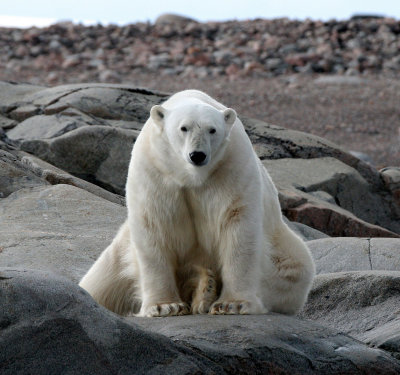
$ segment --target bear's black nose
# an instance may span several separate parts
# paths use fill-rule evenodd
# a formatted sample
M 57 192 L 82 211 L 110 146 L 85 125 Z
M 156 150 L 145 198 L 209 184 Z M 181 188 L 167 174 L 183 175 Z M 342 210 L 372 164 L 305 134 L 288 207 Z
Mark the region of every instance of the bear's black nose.
M 192 164 L 198 165 L 202 165 L 206 158 L 206 154 L 200 151 L 194 151 L 189 154 L 190 160 L 194 163 Z

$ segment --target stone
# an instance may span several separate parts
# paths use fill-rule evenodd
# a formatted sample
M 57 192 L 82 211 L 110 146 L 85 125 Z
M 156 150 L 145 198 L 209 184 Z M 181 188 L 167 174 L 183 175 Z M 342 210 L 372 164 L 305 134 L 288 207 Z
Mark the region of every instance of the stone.
M 198 22 L 193 19 L 189 17 L 176 14 L 166 13 L 164 13 L 157 17 L 155 21 L 155 25 L 163 25 L 167 24 L 180 25 L 189 23 L 194 22 Z
M 49 139 L 25 141 L 21 142 L 21 149 L 25 151 L 33 154 L 43 160 L 71 174 L 102 186 L 113 192 L 124 195 L 125 186 L 127 171 L 133 144 L 138 135 L 138 131 L 119 128 L 113 128 L 109 126 L 92 125 L 78 128 L 61 136 Z
M 45 139 L 57 137 L 70 131 L 86 125 L 86 123 L 70 117 L 65 116 L 53 115 L 48 116 L 44 115 L 36 115 L 38 116 L 33 116 L 21 122 L 7 133 L 8 137 L 13 140 L 17 140 L 22 139 L 26 140 L 41 139 Z
M 44 161 L 32 155 L 19 150 L 18 152 L 14 152 L 14 155 L 17 155 L 21 163 L 36 175 L 42 179 L 44 184 L 49 183 L 52 185 L 63 184 L 71 185 L 78 188 L 82 189 L 99 197 L 122 206 L 125 205 L 125 200 L 123 196 L 112 193 L 96 185 L 84 180 L 78 178 Z
M 67 277 L 75 282 L 79 280 L 113 238 L 126 217 L 126 211 L 124 207 L 101 198 L 83 190 L 69 185 L 58 184 L 53 186 L 46 185 L 21 188 L 4 198 L 0 200 L 0 241 L 1 247 L 0 258 L 1 265 L 7 267 L 22 267 L 47 271 L 51 270 L 56 273 Z
M 299 236 L 305 241 L 311 241 L 319 239 L 328 238 L 329 238 L 329 236 L 322 232 L 301 223 L 289 221 L 286 217 L 283 217 L 284 220 L 295 233 Z
M 18 269 L 0 269 L 0 297 L 3 302 L 0 306 L 0 325 L 2 332 L 0 339 L 0 370 L 1 374 L 32 373 L 43 375 L 68 372 L 70 374 L 111 374 L 152 373 L 156 374 L 169 373 L 204 373 L 207 369 L 211 371 L 217 369 L 217 365 L 195 353 L 191 349 L 175 343 L 161 335 L 148 332 L 97 305 L 88 294 L 67 279 L 47 272 Z M 381 357 L 380 352 L 376 354 L 377 363 L 390 365 L 387 358 Z
M 381 237 L 400 238 L 399 234 L 388 230 L 379 226 L 371 224 L 358 218 L 351 213 L 335 205 L 319 201 L 311 201 L 293 208 L 283 209 L 284 213 L 289 220 L 300 222 L 313 228 L 322 231 L 330 236 L 357 237 Z
M 396 233 L 400 233 L 400 223 L 396 218 L 396 214 L 391 214 L 396 208 L 393 202 L 388 204 L 387 194 L 383 190 L 381 194 L 376 192 L 375 187 L 370 183 L 354 168 L 333 157 L 318 157 L 320 158 L 302 159 L 283 158 L 276 160 L 262 160 L 279 190 L 285 189 L 299 191 L 297 195 L 307 200 L 308 204 L 304 202 L 293 207 L 286 207 L 282 205 L 292 220 L 299 221 L 306 215 L 310 217 L 310 221 L 304 223 L 319 230 L 335 217 L 338 222 L 336 228 L 331 224 L 328 234 L 338 236 L 345 234 L 351 236 L 353 222 L 357 222 L 358 233 L 354 232 L 353 236 L 376 236 L 378 232 L 377 224 Z M 382 235 L 388 234 L 383 228 Z M 319 218 L 315 216 L 318 211 Z M 298 173 L 299 169 L 303 173 Z M 367 233 L 371 229 L 371 234 Z
M 187 316 L 155 319 L 143 318 L 122 318 L 97 305 L 88 294 L 67 279 L 49 272 L 1 268 L 0 273 L 0 325 L 2 332 L 0 339 L 0 373 L 5 374 L 25 373 L 46 374 L 67 372 L 71 374 L 93 373 L 98 374 L 113 374 L 147 373 L 162 374 L 215 373 L 221 374 L 230 373 L 254 374 L 258 373 L 357 374 L 369 373 L 391 375 L 400 373 L 400 363 L 381 350 L 371 348 L 333 329 L 325 328 L 315 323 L 277 314 L 254 316 Z
M 307 244 L 311 251 L 316 267 L 317 274 L 319 274 L 348 271 L 358 271 L 371 270 L 370 240 L 368 239 L 348 237 L 335 237 L 309 241 Z M 397 241 L 400 245 L 400 240 Z
M 309 241 L 308 245 L 311 251 L 316 265 L 317 273 L 328 273 L 350 271 L 385 270 L 392 271 L 400 271 L 400 239 L 384 238 L 370 238 L 336 237 L 334 238 L 323 238 Z
M 44 89 L 44 87 L 33 85 L 20 83 L 16 83 L 0 81 L 0 112 L 4 113 L 8 113 L 17 107 L 17 103 L 19 103 L 25 96 L 33 94 Z
M 26 167 L 16 156 L 11 153 L 9 149 L 0 143 L 0 203 L 2 198 L 5 198 L 14 192 L 20 190 L 18 189 L 40 186 L 49 184 Z
M 0 115 L 0 128 L 1 128 L 6 130 L 11 129 L 17 125 L 18 123 L 17 121 L 10 119 L 2 115 Z
M 395 192 L 400 191 L 400 167 L 387 167 L 380 170 L 380 173 L 385 184 L 388 189 L 394 193 Z
M 400 298 L 400 271 L 354 271 L 323 274 L 316 276 L 309 298 L 300 316 L 339 330 L 367 343 L 379 347 L 385 347 L 395 358 L 400 358 L 400 318 L 399 314 Z

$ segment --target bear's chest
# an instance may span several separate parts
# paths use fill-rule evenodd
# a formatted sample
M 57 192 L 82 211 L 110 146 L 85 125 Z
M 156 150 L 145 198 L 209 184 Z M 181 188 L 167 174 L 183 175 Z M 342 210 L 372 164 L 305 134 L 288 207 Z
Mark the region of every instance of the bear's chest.
M 187 206 L 190 219 L 192 223 L 198 242 L 205 248 L 210 249 L 217 246 L 223 229 L 225 225 L 226 217 L 227 213 L 232 205 L 233 199 L 229 196 L 216 189 L 189 189 L 185 191 L 185 202 Z

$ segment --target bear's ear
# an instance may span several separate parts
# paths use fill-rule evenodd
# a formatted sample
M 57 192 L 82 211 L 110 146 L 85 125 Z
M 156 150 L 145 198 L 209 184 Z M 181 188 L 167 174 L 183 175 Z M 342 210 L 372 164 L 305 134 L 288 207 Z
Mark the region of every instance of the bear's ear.
M 224 119 L 225 123 L 230 127 L 233 125 L 236 120 L 237 116 L 236 112 L 232 109 L 230 108 L 228 108 L 223 111 Z
M 151 118 L 154 122 L 160 129 L 160 131 L 163 127 L 166 113 L 166 110 L 160 105 L 156 105 L 152 107 L 150 111 L 150 116 Z

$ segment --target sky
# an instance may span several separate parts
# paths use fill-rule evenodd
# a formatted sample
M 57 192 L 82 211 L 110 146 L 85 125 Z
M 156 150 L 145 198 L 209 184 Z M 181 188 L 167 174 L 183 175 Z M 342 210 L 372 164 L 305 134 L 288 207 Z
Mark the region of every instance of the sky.
M 188 16 L 200 21 L 242 20 L 246 19 L 287 17 L 291 19 L 303 19 L 307 18 L 323 20 L 336 19 L 346 19 L 357 13 L 368 14 L 377 14 L 400 19 L 400 0 L 333 0 L 329 1 L 313 0 L 240 0 L 200 0 L 196 1 L 178 0 L 86 0 L 0 0 L 0 26 L 27 27 L 34 25 L 40 27 L 49 25 L 56 22 L 69 20 L 77 23 L 94 24 L 98 23 L 107 24 L 113 23 L 122 25 L 142 21 L 148 21 L 153 22 L 161 13 L 173 13 Z

